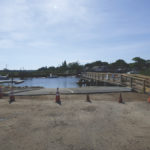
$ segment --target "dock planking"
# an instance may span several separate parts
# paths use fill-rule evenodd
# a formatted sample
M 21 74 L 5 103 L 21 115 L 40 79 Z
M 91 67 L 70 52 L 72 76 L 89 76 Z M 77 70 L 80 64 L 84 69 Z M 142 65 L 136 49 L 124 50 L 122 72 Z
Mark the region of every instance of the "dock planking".
M 107 73 L 91 72 L 86 72 L 82 74 L 81 79 L 81 80 L 89 82 L 95 81 L 93 82 L 104 82 L 109 83 L 114 85 L 118 85 L 132 88 L 132 90 L 139 92 L 145 93 L 149 93 L 150 91 L 150 77 L 137 74 L 129 74 L 113 73 Z

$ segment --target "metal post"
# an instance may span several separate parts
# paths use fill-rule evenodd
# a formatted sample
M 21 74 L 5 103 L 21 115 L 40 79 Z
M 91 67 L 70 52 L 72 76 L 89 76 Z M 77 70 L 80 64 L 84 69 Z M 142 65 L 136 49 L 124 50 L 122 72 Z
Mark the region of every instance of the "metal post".
M 11 87 L 13 90 L 13 75 L 12 73 L 11 82 Z

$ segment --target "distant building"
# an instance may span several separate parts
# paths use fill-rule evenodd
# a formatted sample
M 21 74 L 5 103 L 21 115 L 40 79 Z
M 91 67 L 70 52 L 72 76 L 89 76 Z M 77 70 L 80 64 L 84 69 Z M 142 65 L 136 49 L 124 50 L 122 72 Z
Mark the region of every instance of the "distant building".
M 93 66 L 91 70 L 97 72 L 106 72 L 110 71 L 108 67 L 106 66 L 94 66 L 94 68 Z
M 132 71 L 127 72 L 127 74 L 136 74 L 140 73 L 136 70 L 132 70 Z
M 146 64 L 150 64 L 150 60 L 148 60 L 147 59 Z

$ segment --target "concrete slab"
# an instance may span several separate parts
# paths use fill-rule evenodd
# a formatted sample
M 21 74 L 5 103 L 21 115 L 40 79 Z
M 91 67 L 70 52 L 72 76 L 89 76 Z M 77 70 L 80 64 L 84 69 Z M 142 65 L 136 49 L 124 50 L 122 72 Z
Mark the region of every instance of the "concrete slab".
M 17 94 L 15 93 L 20 93 L 32 91 L 42 89 L 44 88 L 37 88 L 33 87 L 35 88 L 29 87 L 27 88 L 26 88 L 22 89 L 24 88 L 18 89 L 13 90 L 14 93 Z M 5 94 L 3 95 L 7 95 L 6 96 L 10 94 L 11 92 L 11 90 L 8 91 L 3 93 Z
M 98 87 L 100 86 L 90 86 L 92 87 L 88 87 L 74 88 L 60 88 L 60 94 L 86 94 L 91 93 L 89 94 L 100 93 L 108 93 L 123 92 L 129 92 L 133 90 L 131 88 L 123 87 L 117 87 L 113 86 L 113 87 L 104 86 Z M 19 96 L 27 96 L 42 95 L 55 95 L 56 93 L 56 89 L 54 88 L 46 88 L 37 90 L 30 91 L 18 92 L 14 95 Z

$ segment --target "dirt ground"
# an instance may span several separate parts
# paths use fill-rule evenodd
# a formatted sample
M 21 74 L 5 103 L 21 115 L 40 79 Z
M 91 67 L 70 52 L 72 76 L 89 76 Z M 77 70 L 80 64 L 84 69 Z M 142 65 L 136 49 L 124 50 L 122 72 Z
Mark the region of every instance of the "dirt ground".
M 7 96 L 0 100 L 0 150 L 150 150 L 150 103 L 147 102 L 148 95 L 133 93 L 122 93 L 125 104 L 118 104 L 119 94 L 117 93 L 111 93 L 109 94 L 100 94 L 90 95 L 92 102 L 86 102 L 86 95 L 61 95 L 62 105 L 55 104 L 55 96 L 16 97 L 16 102 L 9 104 Z

